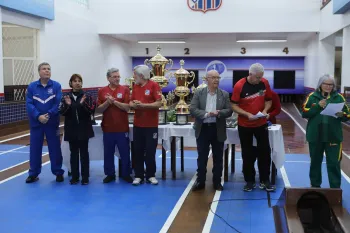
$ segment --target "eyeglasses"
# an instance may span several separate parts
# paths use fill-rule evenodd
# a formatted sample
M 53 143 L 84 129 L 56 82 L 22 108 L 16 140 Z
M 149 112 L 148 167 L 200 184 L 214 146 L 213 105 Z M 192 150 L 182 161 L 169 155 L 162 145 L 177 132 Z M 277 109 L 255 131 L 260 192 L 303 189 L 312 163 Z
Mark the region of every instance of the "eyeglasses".
M 222 78 L 218 76 L 213 76 L 215 77 L 208 77 L 211 79 L 216 80 L 220 80 Z
M 323 83 L 321 84 L 329 87 L 333 87 L 334 85 L 335 84 Z

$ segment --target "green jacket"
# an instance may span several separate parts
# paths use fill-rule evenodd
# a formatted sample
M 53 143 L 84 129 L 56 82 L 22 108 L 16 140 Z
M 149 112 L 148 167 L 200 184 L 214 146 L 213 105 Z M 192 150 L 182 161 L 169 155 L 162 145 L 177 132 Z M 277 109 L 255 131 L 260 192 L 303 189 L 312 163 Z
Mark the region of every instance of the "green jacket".
M 343 112 L 343 116 L 338 118 L 330 116 L 322 115 L 320 114 L 323 108 L 318 104 L 320 100 L 324 99 L 320 91 L 315 91 L 310 94 L 303 105 L 302 118 L 308 118 L 306 133 L 306 138 L 308 142 L 332 142 L 334 143 L 343 141 L 343 137 L 342 126 L 341 122 L 344 121 L 344 122 L 350 119 L 350 115 L 349 108 L 344 103 Z M 341 103 L 345 102 L 344 97 L 340 94 L 336 92 L 332 92 L 326 100 L 327 104 L 330 103 Z

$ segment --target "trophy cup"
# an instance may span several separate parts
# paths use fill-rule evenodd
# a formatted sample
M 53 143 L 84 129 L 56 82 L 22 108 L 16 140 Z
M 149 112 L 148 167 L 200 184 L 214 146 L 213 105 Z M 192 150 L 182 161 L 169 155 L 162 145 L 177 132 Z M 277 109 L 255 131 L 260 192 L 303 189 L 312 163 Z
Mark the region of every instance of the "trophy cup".
M 151 67 L 151 72 L 153 76 L 150 80 L 157 82 L 161 89 L 167 86 L 169 82 L 167 78 L 165 77 L 165 73 L 169 71 L 173 65 L 173 61 L 171 59 L 167 59 L 163 56 L 160 53 L 160 47 L 158 44 L 157 49 L 157 54 L 153 57 L 150 59 L 145 59 L 144 64 L 148 66 L 150 63 Z M 159 124 L 167 124 L 167 112 L 168 110 L 167 101 L 162 93 L 162 105 L 159 110 Z M 169 69 L 165 69 L 165 68 L 168 63 L 171 67 Z
M 134 83 L 134 78 L 132 77 L 128 77 L 130 78 L 125 78 L 125 81 L 128 85 L 130 92 L 130 96 L 132 95 L 132 91 Z M 128 120 L 129 124 L 133 124 L 134 120 L 134 116 L 135 112 L 134 109 L 130 108 L 128 112 Z
M 188 115 L 190 115 L 189 111 L 189 107 L 187 103 L 185 101 L 185 97 L 189 95 L 190 91 L 188 87 L 188 85 L 192 83 L 194 81 L 195 75 L 193 71 L 189 72 L 183 68 L 185 61 L 181 59 L 180 64 L 180 69 L 175 72 L 174 75 L 176 79 L 176 82 L 175 95 L 179 97 L 180 99 L 175 108 L 176 110 L 176 125 L 184 125 L 188 124 Z

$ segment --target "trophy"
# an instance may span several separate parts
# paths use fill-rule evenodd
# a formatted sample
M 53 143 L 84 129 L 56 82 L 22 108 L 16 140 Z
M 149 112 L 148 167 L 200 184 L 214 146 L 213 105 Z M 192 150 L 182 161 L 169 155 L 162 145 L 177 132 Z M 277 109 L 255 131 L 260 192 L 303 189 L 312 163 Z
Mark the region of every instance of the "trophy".
M 144 64 L 148 66 L 150 63 L 151 67 L 151 72 L 153 76 L 150 80 L 157 82 L 161 89 L 167 86 L 169 82 L 167 78 L 165 77 L 165 73 L 169 71 L 173 65 L 173 61 L 171 59 L 167 59 L 163 56 L 160 53 L 160 47 L 158 44 L 157 49 L 157 54 L 153 57 L 150 59 L 145 59 Z M 167 102 L 167 101 L 162 93 L 162 105 L 159 110 L 159 124 L 166 124 L 167 114 L 168 109 Z M 170 64 L 170 68 L 166 70 L 166 64 Z
M 130 92 L 130 96 L 132 95 L 132 91 L 134 83 L 134 78 L 132 77 L 128 77 L 130 78 L 125 78 L 125 81 L 128 85 Z M 134 120 L 134 116 L 135 112 L 134 109 L 130 108 L 128 112 L 128 120 L 129 124 L 133 124 Z
M 192 83 L 194 81 L 195 75 L 193 71 L 189 72 L 183 68 L 184 64 L 185 64 L 184 60 L 180 60 L 180 69 L 175 72 L 174 75 L 176 79 L 176 82 L 175 95 L 179 97 L 180 99 L 175 108 L 176 110 L 176 124 L 179 125 L 184 125 L 188 124 L 188 115 L 190 115 L 189 111 L 189 107 L 187 103 L 185 101 L 185 97 L 189 95 L 190 91 L 188 87 L 188 85 Z

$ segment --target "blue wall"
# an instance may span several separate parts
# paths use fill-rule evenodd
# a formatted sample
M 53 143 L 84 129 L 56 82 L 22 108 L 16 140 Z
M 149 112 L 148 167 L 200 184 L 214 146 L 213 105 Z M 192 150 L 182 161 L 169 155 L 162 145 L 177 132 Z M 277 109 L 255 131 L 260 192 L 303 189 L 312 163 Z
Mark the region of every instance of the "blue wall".
M 10 8 L 8 9 L 14 10 L 32 15 L 52 20 L 54 19 L 54 0 L 0 0 L 0 6 L 3 7 Z
M 198 70 L 199 72 L 198 83 L 202 84 L 202 78 L 208 70 L 217 69 L 221 76 L 220 87 L 232 94 L 233 74 L 233 70 L 249 70 L 250 65 L 257 62 L 261 63 L 265 67 L 264 77 L 269 81 L 271 88 L 275 90 L 276 93 L 283 94 L 304 94 L 304 57 L 227 57 L 184 57 L 186 58 L 178 57 L 165 57 L 168 59 L 172 59 L 174 63 L 171 72 L 174 72 L 180 68 L 179 61 L 184 58 L 185 62 L 184 68 L 188 70 Z M 274 70 L 295 70 L 295 89 L 274 89 Z M 133 57 L 133 67 L 140 64 L 143 64 L 146 58 L 150 59 L 150 57 Z M 168 92 L 172 90 L 176 87 L 171 81 L 168 86 L 162 89 L 163 92 Z M 167 64 L 167 69 L 169 69 Z
M 350 8 L 350 0 L 333 0 L 333 13 L 336 14 L 343 14 L 347 12 Z

